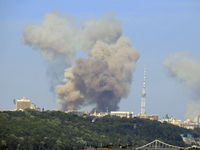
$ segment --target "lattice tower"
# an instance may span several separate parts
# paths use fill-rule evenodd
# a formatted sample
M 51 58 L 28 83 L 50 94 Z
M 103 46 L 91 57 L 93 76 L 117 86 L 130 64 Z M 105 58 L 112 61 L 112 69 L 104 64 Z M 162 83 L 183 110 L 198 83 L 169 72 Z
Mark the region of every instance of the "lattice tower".
M 145 104 L 146 98 L 145 85 L 145 81 L 146 69 L 146 65 L 144 68 L 144 78 L 142 92 L 141 105 L 141 114 L 145 114 L 146 113 L 145 110 Z

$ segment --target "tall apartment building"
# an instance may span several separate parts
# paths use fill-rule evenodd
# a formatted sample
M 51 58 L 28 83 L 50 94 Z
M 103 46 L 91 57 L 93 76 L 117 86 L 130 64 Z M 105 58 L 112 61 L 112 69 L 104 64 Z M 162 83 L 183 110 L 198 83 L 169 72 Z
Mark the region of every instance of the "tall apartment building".
M 17 100 L 17 106 L 16 110 L 23 110 L 27 108 L 30 108 L 31 104 L 31 101 L 27 99 L 24 97 L 20 100 Z

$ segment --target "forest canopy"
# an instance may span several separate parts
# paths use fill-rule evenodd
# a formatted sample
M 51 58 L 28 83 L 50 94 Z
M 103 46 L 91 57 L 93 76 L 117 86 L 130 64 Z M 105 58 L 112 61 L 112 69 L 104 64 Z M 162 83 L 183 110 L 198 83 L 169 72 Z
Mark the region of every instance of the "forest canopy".
M 66 113 L 59 111 L 52 111 L 36 112 L 35 110 L 27 109 L 23 111 L 6 111 L 0 112 L 0 149 L 64 149 L 71 150 L 80 149 L 84 149 L 85 146 L 90 146 L 94 147 L 108 145 L 108 144 L 119 145 L 131 145 L 132 147 L 136 147 L 141 146 L 150 142 L 156 139 L 160 140 L 169 144 L 183 147 L 188 146 L 183 141 L 180 134 L 190 134 L 196 137 L 200 137 L 200 130 L 190 130 L 176 126 L 166 123 L 161 123 L 157 121 L 152 121 L 148 119 L 132 118 L 122 118 L 115 116 L 105 116 L 100 119 L 97 119 L 93 124 L 92 120 L 95 116 L 88 116 L 86 115 L 80 116 L 70 113 Z

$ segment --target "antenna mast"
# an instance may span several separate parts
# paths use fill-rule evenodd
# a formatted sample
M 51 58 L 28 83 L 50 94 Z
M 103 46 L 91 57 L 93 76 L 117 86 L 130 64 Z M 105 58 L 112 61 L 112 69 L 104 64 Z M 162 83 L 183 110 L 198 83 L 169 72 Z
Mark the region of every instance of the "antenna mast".
M 142 92 L 141 105 L 141 114 L 145 114 L 146 113 L 145 110 L 145 102 L 146 98 L 145 85 L 145 81 L 146 69 L 146 65 L 144 68 L 144 78 Z

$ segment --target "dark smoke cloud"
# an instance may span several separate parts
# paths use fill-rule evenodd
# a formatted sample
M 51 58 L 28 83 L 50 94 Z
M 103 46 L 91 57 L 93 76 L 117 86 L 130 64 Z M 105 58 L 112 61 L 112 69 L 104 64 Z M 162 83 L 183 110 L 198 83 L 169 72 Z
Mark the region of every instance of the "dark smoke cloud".
M 23 36 L 21 39 L 21 43 L 25 45 L 31 46 L 36 50 L 40 50 L 43 58 L 53 62 L 46 73 L 52 78 L 52 85 L 60 83 L 60 76 L 64 65 L 66 69 L 64 75 L 65 79 L 63 79 L 64 84 L 56 85 L 56 99 L 57 103 L 61 104 L 61 108 L 63 111 L 71 109 L 79 109 L 85 105 L 96 105 L 97 109 L 106 110 L 106 107 L 109 107 L 109 110 L 119 110 L 118 104 L 122 98 L 126 98 L 129 92 L 130 85 L 132 78 L 132 73 L 136 66 L 136 62 L 140 55 L 138 51 L 130 45 L 130 39 L 126 36 L 121 37 L 122 31 L 121 21 L 115 18 L 115 12 L 111 11 L 104 14 L 99 18 L 94 18 L 84 19 L 80 21 L 80 25 L 77 24 L 76 20 L 72 15 L 68 14 L 64 17 L 58 10 L 44 15 L 42 23 L 34 24 L 27 24 L 23 30 Z M 76 66 L 71 66 L 74 63 L 76 51 L 80 49 L 88 52 L 88 58 L 79 58 L 75 60 Z M 64 61 L 58 61 L 62 55 Z M 61 67 L 59 67 L 60 62 L 63 62 Z M 62 68 L 60 70 L 56 68 Z

